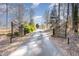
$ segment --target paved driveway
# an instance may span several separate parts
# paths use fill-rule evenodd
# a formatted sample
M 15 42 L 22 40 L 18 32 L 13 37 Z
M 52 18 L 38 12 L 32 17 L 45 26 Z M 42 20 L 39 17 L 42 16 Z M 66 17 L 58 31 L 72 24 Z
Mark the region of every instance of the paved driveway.
M 9 56 L 62 56 L 63 55 L 60 50 L 60 49 L 55 46 L 54 42 L 52 43 L 49 39 L 48 35 L 45 33 L 43 33 L 43 31 L 39 29 L 40 30 L 38 30 L 31 35 L 31 37 L 30 37 L 28 42 L 26 43 L 25 43 L 15 51 L 10 54 Z

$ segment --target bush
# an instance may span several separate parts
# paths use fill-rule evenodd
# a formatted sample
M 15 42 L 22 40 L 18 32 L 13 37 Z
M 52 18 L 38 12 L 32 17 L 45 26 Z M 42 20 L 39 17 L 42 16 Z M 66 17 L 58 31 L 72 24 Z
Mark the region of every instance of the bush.
M 21 36 L 20 35 L 20 33 L 18 32 L 14 32 L 13 37 Z M 11 37 L 12 33 L 9 33 L 6 35 Z
M 33 32 L 36 28 L 35 24 L 34 23 L 31 23 L 27 24 L 23 24 L 24 30 L 24 34 Z
M 29 25 L 32 32 L 36 30 L 36 25 L 33 23 L 29 24 Z
M 36 27 L 39 28 L 39 24 L 36 24 Z
M 14 36 L 20 36 L 20 33 L 18 32 L 14 32 Z
M 24 26 L 24 33 L 28 33 L 31 32 L 30 26 L 28 24 L 24 24 L 23 28 Z

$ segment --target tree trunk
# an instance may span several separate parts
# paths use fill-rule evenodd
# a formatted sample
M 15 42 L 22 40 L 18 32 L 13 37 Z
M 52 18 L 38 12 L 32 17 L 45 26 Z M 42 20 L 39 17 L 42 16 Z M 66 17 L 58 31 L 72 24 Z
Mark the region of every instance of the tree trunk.
M 8 4 L 6 2 L 6 30 L 8 26 Z
M 65 34 L 65 39 L 67 37 L 67 33 L 68 25 L 67 26 L 68 22 L 69 12 L 69 2 L 67 5 L 67 19 L 66 23 Z
M 73 27 L 74 33 L 77 33 L 78 31 L 78 4 L 73 3 L 72 6 L 72 15 L 73 23 Z

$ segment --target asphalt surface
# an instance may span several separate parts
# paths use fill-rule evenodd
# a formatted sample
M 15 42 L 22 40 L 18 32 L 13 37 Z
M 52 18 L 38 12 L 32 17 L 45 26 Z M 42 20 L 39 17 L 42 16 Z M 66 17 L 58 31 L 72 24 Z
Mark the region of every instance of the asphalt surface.
M 30 40 L 26 43 L 25 43 L 21 46 L 15 51 L 14 51 L 10 54 L 8 55 L 11 56 L 63 56 L 63 54 L 59 48 L 53 43 L 55 42 L 51 42 L 49 39 L 48 35 L 41 30 L 39 29 L 33 33 L 29 39 Z

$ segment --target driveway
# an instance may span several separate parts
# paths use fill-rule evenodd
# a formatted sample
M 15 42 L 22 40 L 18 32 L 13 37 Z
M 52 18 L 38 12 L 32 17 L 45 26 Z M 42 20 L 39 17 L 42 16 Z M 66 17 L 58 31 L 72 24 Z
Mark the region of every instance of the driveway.
M 32 33 L 31 37 L 30 37 L 28 42 L 23 44 L 23 45 L 19 47 L 16 51 L 14 51 L 10 54 L 8 55 L 11 56 L 63 56 L 63 54 L 57 46 L 56 48 L 56 44 L 55 46 L 54 41 L 53 43 L 50 41 L 48 36 L 47 33 L 44 33 L 43 30 L 38 29 L 37 31 L 36 29 L 36 31 Z

